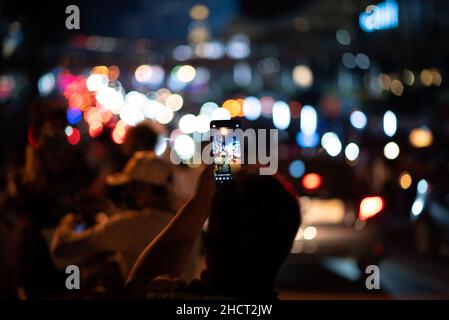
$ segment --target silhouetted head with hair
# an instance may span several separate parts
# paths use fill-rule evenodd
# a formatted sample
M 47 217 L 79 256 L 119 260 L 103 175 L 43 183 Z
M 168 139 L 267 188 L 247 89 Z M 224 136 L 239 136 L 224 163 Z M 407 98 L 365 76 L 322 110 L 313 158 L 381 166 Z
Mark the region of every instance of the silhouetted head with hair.
M 157 141 L 158 135 L 154 128 L 151 127 L 148 122 L 143 122 L 134 127 L 130 127 L 127 132 L 123 146 L 123 150 L 124 154 L 128 157 L 132 156 L 135 152 L 140 151 L 154 151 Z
M 290 251 L 301 220 L 298 201 L 284 181 L 274 176 L 261 176 L 255 173 L 241 172 L 233 181 L 220 187 L 216 192 L 214 197 L 205 240 L 207 270 L 203 273 L 202 278 L 205 284 L 221 293 L 254 297 L 259 296 L 265 296 L 273 293 L 274 280 L 280 268 Z

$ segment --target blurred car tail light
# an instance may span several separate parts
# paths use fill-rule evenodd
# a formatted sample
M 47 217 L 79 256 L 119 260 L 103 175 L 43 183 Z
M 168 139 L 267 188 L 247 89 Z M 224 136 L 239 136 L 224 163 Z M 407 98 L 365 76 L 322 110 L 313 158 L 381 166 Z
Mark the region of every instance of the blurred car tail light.
M 381 197 L 377 196 L 374 196 L 370 197 L 366 197 L 362 200 L 360 204 L 359 215 L 359 219 L 363 221 L 365 221 L 373 217 L 383 210 L 384 206 L 384 201 Z

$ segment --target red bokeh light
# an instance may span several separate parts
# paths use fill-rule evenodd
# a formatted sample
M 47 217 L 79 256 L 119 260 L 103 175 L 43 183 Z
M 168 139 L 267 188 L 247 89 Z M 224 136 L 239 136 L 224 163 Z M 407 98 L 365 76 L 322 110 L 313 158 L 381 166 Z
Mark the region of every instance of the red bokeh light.
M 312 190 L 316 189 L 320 187 L 322 183 L 322 179 L 320 175 L 316 173 L 309 173 L 305 175 L 302 180 L 303 187 L 306 189 Z
M 78 129 L 77 128 L 73 128 L 72 133 L 71 135 L 67 136 L 67 140 L 71 145 L 75 145 L 79 143 L 81 136 L 81 135 Z

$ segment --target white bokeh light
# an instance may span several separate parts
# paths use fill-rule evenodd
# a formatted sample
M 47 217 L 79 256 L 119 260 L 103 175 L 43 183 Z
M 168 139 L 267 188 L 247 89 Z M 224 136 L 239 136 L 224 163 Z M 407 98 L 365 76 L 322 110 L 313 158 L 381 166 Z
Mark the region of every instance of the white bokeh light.
M 391 111 L 386 111 L 383 117 L 383 127 L 384 131 L 387 136 L 391 137 L 396 133 L 397 129 L 397 118 L 395 114 Z
M 334 157 L 338 155 L 341 151 L 342 149 L 342 145 L 338 136 L 338 135 L 332 132 L 327 132 L 322 136 L 321 143 L 323 147 L 330 156 Z
M 346 147 L 345 150 L 345 154 L 346 158 L 350 161 L 354 161 L 358 158 L 359 154 L 359 148 L 357 144 L 353 143 L 349 143 Z
M 390 142 L 386 144 L 384 148 L 384 154 L 387 159 L 391 160 L 395 159 L 399 156 L 400 150 L 399 146 L 394 142 Z
M 174 148 L 179 157 L 183 160 L 187 160 L 191 158 L 194 154 L 195 150 L 195 143 L 193 139 L 189 136 L 187 135 L 179 135 L 175 138 L 174 143 Z
M 87 78 L 86 82 L 86 86 L 88 90 L 92 92 L 97 91 L 101 88 L 104 87 L 108 86 L 109 80 L 107 76 L 102 74 L 92 74 Z
M 207 115 L 201 114 L 196 117 L 196 126 L 195 130 L 200 133 L 205 133 L 209 131 L 210 127 L 210 122 L 211 120 L 209 116 Z
M 273 108 L 273 123 L 276 128 L 280 130 L 284 130 L 284 129 L 288 128 L 291 118 L 290 109 L 288 105 L 284 102 L 282 101 L 278 101 L 274 103 Z
M 182 116 L 179 121 L 178 124 L 179 129 L 185 133 L 191 133 L 195 131 L 196 127 L 196 116 L 192 114 L 187 114 L 183 116 Z
M 231 115 L 229 111 L 227 109 L 223 108 L 218 108 L 214 110 L 211 115 L 211 120 L 229 120 L 231 119 Z
M 246 98 L 245 97 L 243 104 L 243 113 L 248 120 L 256 120 L 260 117 L 262 109 L 261 105 L 260 100 L 255 97 L 250 96 Z
M 367 122 L 367 118 L 366 115 L 362 112 L 357 110 L 358 111 L 353 111 L 350 116 L 350 122 L 353 127 L 358 129 L 362 129 L 366 126 Z

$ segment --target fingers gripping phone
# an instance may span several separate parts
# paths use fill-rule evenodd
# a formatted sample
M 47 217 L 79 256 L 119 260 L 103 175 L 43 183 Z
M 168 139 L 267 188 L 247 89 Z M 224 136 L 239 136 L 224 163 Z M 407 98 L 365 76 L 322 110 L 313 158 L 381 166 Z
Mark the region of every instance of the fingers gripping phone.
M 223 184 L 232 180 L 234 175 L 241 169 L 241 151 L 240 136 L 236 133 L 236 129 L 241 129 L 240 121 L 236 120 L 216 120 L 210 122 L 212 148 L 214 171 L 214 179 L 217 185 Z

